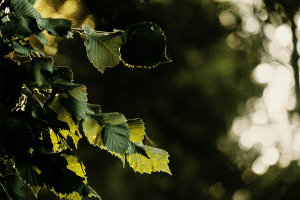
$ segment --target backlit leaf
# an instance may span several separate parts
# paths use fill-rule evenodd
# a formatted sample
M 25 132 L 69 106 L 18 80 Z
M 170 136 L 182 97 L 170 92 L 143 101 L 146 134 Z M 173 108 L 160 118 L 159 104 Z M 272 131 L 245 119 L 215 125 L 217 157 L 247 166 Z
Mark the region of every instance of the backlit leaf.
M 147 173 L 151 174 L 151 172 L 157 172 L 161 171 L 166 172 L 172 175 L 170 170 L 168 166 L 169 160 L 168 161 L 169 154 L 165 151 L 161 149 L 145 146 L 144 145 L 135 143 L 134 146 L 131 145 L 128 151 L 127 160 L 129 164 L 134 170 L 135 171 L 137 171 L 141 173 Z M 140 147 L 144 148 L 146 153 L 150 159 L 149 159 L 143 155 L 142 155 L 136 150 L 141 150 L 135 147 L 137 146 L 141 146 Z
M 170 58 L 166 54 L 166 38 L 160 27 L 153 23 L 149 22 L 144 22 L 131 25 L 129 29 L 125 33 L 126 42 L 122 44 L 120 51 L 121 55 L 121 59 L 126 66 L 131 67 L 138 67 L 151 68 L 155 67 L 160 64 L 167 62 L 171 62 Z
M 85 25 L 83 25 L 83 29 L 87 34 L 87 39 L 84 43 L 86 47 L 87 53 L 87 55 L 90 61 L 97 69 L 103 73 L 106 67 L 111 67 L 111 68 L 119 64 L 120 60 L 120 52 L 119 50 L 122 44 L 123 37 L 123 33 L 122 32 L 110 33 L 104 32 L 106 33 L 98 33 L 96 32 L 91 28 Z
M 132 119 L 134 120 L 129 120 L 127 121 L 130 132 L 130 141 L 137 143 L 141 143 L 144 138 L 145 132 L 144 122 L 140 119 Z

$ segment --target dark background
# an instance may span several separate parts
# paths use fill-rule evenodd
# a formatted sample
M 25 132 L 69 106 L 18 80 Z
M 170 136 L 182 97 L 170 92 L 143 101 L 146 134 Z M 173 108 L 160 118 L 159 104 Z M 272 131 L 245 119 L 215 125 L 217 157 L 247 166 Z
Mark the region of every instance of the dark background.
M 171 58 L 173 62 L 160 65 L 153 69 L 134 69 L 125 67 L 122 63 L 113 68 L 107 68 L 102 75 L 88 60 L 82 38 L 75 32 L 73 40 L 62 39 L 58 40 L 58 52 L 54 55 L 55 65 L 62 66 L 70 66 L 74 72 L 75 83 L 80 83 L 87 86 L 89 103 L 100 104 L 103 112 L 121 112 L 127 119 L 142 118 L 145 124 L 147 134 L 161 148 L 169 152 L 171 176 L 166 173 L 138 174 L 126 164 L 124 169 L 121 161 L 107 152 L 90 145 L 85 138 L 79 141 L 77 154 L 85 165 L 89 185 L 104 199 L 231 199 L 237 190 L 242 194 L 234 200 L 241 200 L 250 193 L 249 199 L 300 199 L 300 186 L 299 167 L 295 162 L 286 168 L 282 175 L 275 179 L 253 175 L 253 181 L 247 184 L 240 179 L 245 168 L 237 167 L 231 157 L 222 153 L 216 145 L 219 138 L 226 135 L 234 118 L 239 115 L 238 106 L 252 96 L 261 96 L 263 87 L 252 82 L 249 75 L 260 60 L 260 53 L 259 48 L 263 45 L 260 36 L 248 36 L 252 43 L 251 47 L 242 41 L 236 50 L 229 48 L 226 41 L 227 36 L 236 29 L 229 30 L 221 26 L 218 17 L 220 12 L 234 5 L 207 0 L 86 0 L 81 2 L 80 11 L 75 18 L 75 24 L 78 28 L 89 14 L 93 14 L 96 25 L 95 30 L 110 31 L 117 29 L 126 30 L 131 24 L 139 22 L 155 22 L 164 32 L 167 39 L 167 53 Z M 42 190 L 38 195 L 40 199 L 59 199 L 47 190 Z M 54 0 L 47 3 L 58 11 L 65 1 Z M 35 199 L 28 189 L 29 199 Z M 237 22 L 240 23 L 240 18 L 236 14 Z

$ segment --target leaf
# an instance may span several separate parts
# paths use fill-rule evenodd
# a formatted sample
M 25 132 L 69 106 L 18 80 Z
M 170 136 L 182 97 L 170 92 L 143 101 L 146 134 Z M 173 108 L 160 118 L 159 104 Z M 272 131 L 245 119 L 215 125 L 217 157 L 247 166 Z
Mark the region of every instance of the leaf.
M 145 131 L 144 122 L 140 119 L 132 119 L 134 120 L 129 120 L 127 121 L 130 132 L 130 141 L 134 142 L 135 143 L 142 143 L 147 146 L 156 147 L 157 145 L 146 135 Z
M 34 30 L 32 30 L 35 25 L 37 25 L 37 23 L 35 19 L 26 17 L 15 13 L 12 13 L 9 15 L 10 19 L 11 20 L 5 23 L 1 26 L 1 30 L 4 37 L 10 39 L 13 37 L 16 37 L 20 39 L 23 39 L 32 35 Z
M 168 161 L 169 154 L 165 151 L 161 149 L 145 146 L 141 144 L 133 143 L 130 144 L 128 151 L 127 160 L 129 164 L 134 170 L 135 171 L 137 171 L 141 173 L 147 173 L 151 174 L 151 172 L 157 172 L 161 171 L 166 172 L 172 175 L 170 170 L 168 166 L 169 160 Z M 141 149 L 143 149 L 144 148 L 146 153 L 150 159 L 149 159 L 140 153 Z
M 134 120 L 129 120 L 127 121 L 130 132 L 130 141 L 137 143 L 143 142 L 142 141 L 143 139 L 145 134 L 146 134 L 144 130 L 145 130 L 144 123 L 141 119 L 132 119 Z
M 87 138 L 91 144 L 95 145 L 103 149 L 107 150 L 114 155 L 120 158 L 124 164 L 125 160 L 125 154 L 130 142 L 129 137 L 129 129 L 126 120 L 122 114 L 118 113 L 108 113 L 106 114 L 89 114 L 86 119 L 83 123 L 83 129 Z
M 73 80 L 73 73 L 71 69 L 69 67 L 65 66 L 54 66 L 53 71 L 54 78 L 55 77 L 59 77 L 65 80 L 65 81 L 72 82 Z
M 30 161 L 31 159 L 27 153 L 26 155 L 18 156 L 13 156 L 14 165 L 18 173 L 18 174 L 22 180 L 31 186 L 38 186 L 42 187 L 42 184 L 38 175 L 39 175 L 39 171 L 38 171 L 36 166 Z
M 61 152 L 48 154 L 38 155 L 33 156 L 33 161 L 40 170 L 40 178 L 46 187 L 50 188 L 55 194 L 61 198 L 66 197 L 64 198 L 80 199 L 82 197 L 93 196 L 91 195 L 97 196 L 94 190 L 91 189 L 86 183 L 86 177 L 81 175 L 85 174 L 84 167 L 82 166 L 80 161 L 76 158 L 75 154 L 72 150 L 68 149 Z
M 118 124 L 106 124 L 103 129 L 101 137 L 102 137 L 103 144 L 108 150 L 116 153 L 121 155 L 125 155 L 127 148 L 128 150 L 129 136 L 129 132 L 128 125 L 125 121 L 124 123 Z
M 77 149 L 78 136 L 80 139 L 81 137 L 81 136 L 79 132 L 78 127 L 75 123 L 73 119 L 78 117 L 76 116 L 77 112 L 78 113 L 84 112 L 79 110 L 82 109 L 75 104 L 73 104 L 74 100 L 70 99 L 73 97 L 69 97 L 64 93 L 60 94 L 57 94 L 51 103 L 49 104 L 49 108 L 54 111 L 57 115 L 57 119 L 68 124 L 70 132 L 69 130 L 68 132 L 69 134 L 72 138 Z M 59 129 L 59 132 L 63 131 L 65 129 Z M 65 106 L 68 105 L 67 109 L 63 106 Z M 72 112 L 73 116 L 69 113 Z M 67 110 L 70 109 L 72 110 Z M 67 132 L 62 132 L 65 133 Z
M 38 32 L 34 34 L 43 44 L 48 45 L 48 41 L 44 34 L 42 32 Z
M 43 18 L 44 26 L 44 30 L 46 30 L 49 34 L 58 38 L 65 36 L 71 37 L 70 36 L 71 33 L 69 33 L 73 24 L 74 23 L 70 21 L 65 19 L 44 18 Z
M 87 53 L 87 55 L 90 61 L 97 69 L 103 73 L 106 67 L 111 67 L 111 68 L 119 64 L 120 60 L 120 52 L 119 50 L 122 44 L 123 37 L 123 33 L 122 32 L 112 33 L 98 33 L 96 32 L 91 28 L 86 25 L 81 26 L 86 33 L 87 39 L 84 43 L 86 47 Z
M 38 12 L 33 6 L 33 5 L 26 0 L 11 0 L 10 9 L 17 14 L 21 16 L 32 18 L 39 19 L 37 18 L 41 18 L 41 16 Z
M 52 87 L 50 81 L 51 76 L 52 78 L 53 70 L 53 65 L 52 67 L 53 59 L 50 57 L 33 57 L 33 59 L 29 62 L 23 64 L 26 68 L 31 74 L 31 76 L 29 80 L 30 81 L 29 85 L 32 86 L 36 87 L 39 89 L 49 89 Z
M 30 47 L 32 46 L 28 44 L 22 45 L 20 43 L 13 41 L 12 42 L 12 48 L 14 49 L 15 53 L 21 56 L 26 56 L 30 54 L 31 52 L 31 50 L 34 50 Z
M 131 67 L 138 67 L 151 68 L 155 67 L 160 64 L 167 62 L 171 62 L 171 60 L 166 54 L 166 38 L 160 27 L 153 23 L 149 22 L 144 22 L 131 25 L 129 29 L 125 33 L 126 42 L 122 44 L 120 51 L 121 55 L 121 59 L 126 66 Z
M 26 200 L 26 197 L 25 188 L 23 184 L 18 176 L 14 174 L 9 174 L 6 178 L 6 180 L 4 184 L 3 185 L 5 189 L 9 195 L 12 199 L 22 200 Z

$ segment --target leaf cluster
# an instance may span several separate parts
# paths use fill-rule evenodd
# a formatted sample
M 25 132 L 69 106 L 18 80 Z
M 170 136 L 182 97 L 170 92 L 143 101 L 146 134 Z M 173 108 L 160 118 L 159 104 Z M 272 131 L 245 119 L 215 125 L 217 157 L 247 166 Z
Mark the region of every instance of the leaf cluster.
M 72 70 L 65 66 L 54 66 L 52 57 L 47 56 L 40 50 L 32 45 L 29 40 L 30 37 L 37 37 L 44 45 L 48 44 L 44 31 L 57 38 L 64 37 L 71 40 L 73 32 L 79 32 L 86 36 L 85 44 L 88 58 L 98 70 L 103 73 L 106 67 L 115 67 L 121 60 L 126 66 L 151 68 L 165 62 L 171 61 L 166 54 L 166 39 L 160 28 L 156 24 L 144 22 L 132 25 L 127 31 L 101 32 L 84 25 L 82 29 L 72 28 L 73 23 L 65 19 L 43 18 L 33 6 L 35 1 L 19 0 L 4 0 L 0 5 L 0 94 L 1 98 L 0 105 L 0 199 L 26 199 L 24 184 L 28 185 L 36 196 L 42 188 L 48 188 L 61 198 L 74 199 L 80 199 L 84 197 L 99 196 L 87 183 L 87 178 L 83 164 L 66 142 L 67 136 L 72 138 L 76 148 L 79 140 L 84 135 L 91 144 L 106 150 L 121 159 L 124 165 L 126 160 L 134 170 L 143 173 L 162 171 L 171 174 L 168 165 L 168 153 L 162 149 L 158 149 L 145 132 L 144 122 L 140 119 L 127 120 L 122 113 L 102 113 L 100 106 L 88 103 L 85 85 L 74 83 Z M 17 174 L 7 174 L 7 162 L 12 162 Z M 13 55 L 25 57 L 30 61 L 23 62 L 13 59 Z M 83 129 L 83 133 L 78 132 L 81 125 Z

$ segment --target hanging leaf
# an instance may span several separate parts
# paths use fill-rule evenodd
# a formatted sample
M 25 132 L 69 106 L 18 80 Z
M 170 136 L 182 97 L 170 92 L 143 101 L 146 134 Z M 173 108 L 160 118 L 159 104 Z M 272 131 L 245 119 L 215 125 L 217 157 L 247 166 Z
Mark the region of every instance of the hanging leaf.
M 165 151 L 164 150 L 146 146 L 136 143 L 130 143 L 130 145 L 128 151 L 127 160 L 129 164 L 134 170 L 135 171 L 137 171 L 141 173 L 147 173 L 151 174 L 151 172 L 157 172 L 161 171 L 166 172 L 172 175 L 170 170 L 168 166 L 169 160 L 168 161 L 169 154 Z M 148 158 L 140 152 L 144 149 L 146 154 Z
M 73 24 L 74 23 L 70 21 L 65 19 L 46 18 L 43 18 L 43 29 L 47 31 L 49 34 L 58 38 L 65 36 L 67 36 L 71 37 L 70 34 L 72 33 L 69 33 Z
M 167 62 L 171 62 L 171 60 L 166 54 L 166 38 L 160 27 L 153 23 L 149 22 L 144 22 L 131 25 L 129 29 L 125 33 L 126 42 L 122 44 L 120 51 L 121 55 L 121 59 L 126 66 L 131 67 L 138 67 L 151 68 L 155 67 L 160 64 Z
M 98 33 L 96 32 L 91 28 L 86 25 L 81 26 L 86 33 L 87 39 L 84 43 L 86 47 L 87 53 L 87 55 L 90 61 L 97 69 L 103 73 L 106 67 L 111 67 L 111 68 L 119 64 L 120 60 L 120 52 L 119 50 L 122 44 L 123 37 L 123 33 L 122 32 L 112 33 L 108 33 L 106 32 L 102 33 Z

